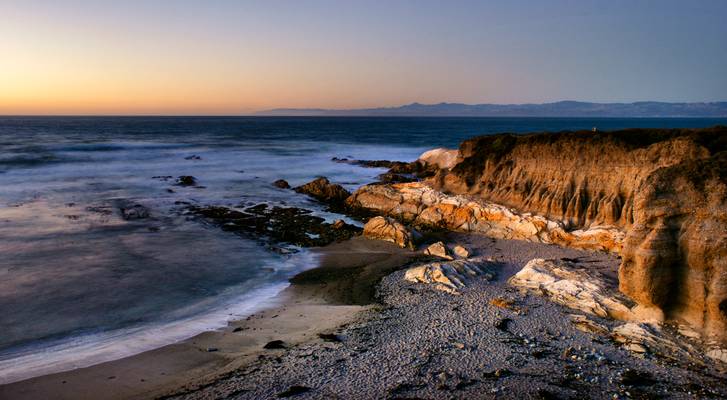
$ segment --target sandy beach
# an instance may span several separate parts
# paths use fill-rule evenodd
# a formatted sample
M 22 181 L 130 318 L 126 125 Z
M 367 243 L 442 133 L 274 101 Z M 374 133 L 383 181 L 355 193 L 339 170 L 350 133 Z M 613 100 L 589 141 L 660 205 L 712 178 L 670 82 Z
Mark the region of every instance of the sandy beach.
M 154 398 L 205 399 L 233 398 L 248 399 L 285 397 L 314 398 L 569 398 L 584 394 L 594 398 L 650 398 L 655 395 L 676 398 L 727 395 L 724 374 L 647 355 L 638 357 L 611 342 L 579 330 L 569 321 L 575 311 L 510 287 L 506 281 L 532 258 L 568 258 L 614 277 L 618 263 L 617 257 L 608 253 L 581 251 L 550 245 L 452 233 L 427 237 L 467 246 L 477 255 L 489 257 L 499 264 L 495 280 L 476 279 L 457 295 L 434 290 L 430 286 L 404 281 L 402 267 L 423 262 L 429 257 L 387 243 L 359 237 L 319 249 L 319 266 L 298 275 L 269 308 L 218 331 L 204 333 L 183 342 L 124 359 L 77 370 L 40 377 L 0 387 L 0 398 L 117 399 Z

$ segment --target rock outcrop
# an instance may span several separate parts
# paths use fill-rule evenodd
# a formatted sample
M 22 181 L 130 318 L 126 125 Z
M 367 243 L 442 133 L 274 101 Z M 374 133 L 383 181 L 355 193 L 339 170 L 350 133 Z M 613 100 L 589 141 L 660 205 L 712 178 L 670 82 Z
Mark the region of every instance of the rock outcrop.
M 408 229 L 402 224 L 391 218 L 378 216 L 371 219 L 365 224 L 363 231 L 364 236 L 370 239 L 389 241 L 403 248 L 414 249 L 416 240 L 420 237 L 417 231 Z
M 509 284 L 521 288 L 534 291 L 547 297 L 556 303 L 591 314 L 601 317 L 627 321 L 635 320 L 636 316 L 625 298 L 608 288 L 614 285 L 608 285 L 604 276 L 594 271 L 560 260 L 533 259 L 527 263 L 523 269 L 508 280 Z
M 470 260 L 460 260 L 444 262 L 438 262 L 430 263 L 410 268 L 405 273 L 405 280 L 418 283 L 433 284 L 434 289 L 443 291 L 453 294 L 457 294 L 459 290 L 465 287 L 469 280 L 475 277 L 480 276 L 487 280 L 491 280 L 495 277 L 493 270 L 493 263 L 482 259 L 472 259 Z
M 477 137 L 463 142 L 459 149 L 459 162 L 449 170 L 440 170 L 435 178 L 430 181 L 433 186 L 446 192 L 475 195 L 483 199 L 564 222 L 567 227 L 586 227 L 594 225 L 613 225 L 627 227 L 633 223 L 634 199 L 642 184 L 654 171 L 690 160 L 705 159 L 726 147 L 727 127 L 697 130 L 645 130 L 635 129 L 613 132 L 569 132 L 523 135 L 507 134 Z
M 347 200 L 347 205 L 373 211 L 426 227 L 481 233 L 492 237 L 536 241 L 578 248 L 606 250 L 621 253 L 623 257 L 619 275 L 620 290 L 639 303 L 647 316 L 688 323 L 712 343 L 727 348 L 727 126 L 702 129 L 633 129 L 614 132 L 567 132 L 523 135 L 503 134 L 473 138 L 460 144 L 455 165 L 436 169 L 436 175 L 418 183 L 364 186 Z
M 346 200 L 348 207 L 391 216 L 406 222 L 429 229 L 442 229 L 480 233 L 497 238 L 526 240 L 536 242 L 551 243 L 585 249 L 619 251 L 625 232 L 613 227 L 603 227 L 593 226 L 586 230 L 567 231 L 561 222 L 549 220 L 543 217 L 527 213 L 522 214 L 507 207 L 470 197 L 446 195 L 420 182 L 386 185 L 368 185 L 362 187 Z

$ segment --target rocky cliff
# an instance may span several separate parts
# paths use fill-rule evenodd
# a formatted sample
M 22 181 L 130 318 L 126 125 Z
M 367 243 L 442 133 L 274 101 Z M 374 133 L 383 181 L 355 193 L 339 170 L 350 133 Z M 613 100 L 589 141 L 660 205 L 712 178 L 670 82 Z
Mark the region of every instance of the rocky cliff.
M 612 132 L 568 132 L 521 135 L 505 134 L 473 138 L 462 143 L 453 166 L 441 169 L 425 184 L 444 193 L 441 198 L 429 193 L 411 194 L 414 184 L 365 186 L 348 198 L 348 205 L 376 210 L 416 223 L 437 224 L 441 227 L 569 245 L 620 252 L 624 256 L 620 271 L 620 289 L 646 308 L 650 308 L 665 319 L 687 322 L 721 345 L 727 345 L 727 168 L 727 126 L 704 129 L 649 130 L 635 129 Z M 482 210 L 496 209 L 492 203 L 512 208 L 511 215 L 503 211 L 496 215 Z M 537 228 L 531 232 L 523 228 L 531 225 Z

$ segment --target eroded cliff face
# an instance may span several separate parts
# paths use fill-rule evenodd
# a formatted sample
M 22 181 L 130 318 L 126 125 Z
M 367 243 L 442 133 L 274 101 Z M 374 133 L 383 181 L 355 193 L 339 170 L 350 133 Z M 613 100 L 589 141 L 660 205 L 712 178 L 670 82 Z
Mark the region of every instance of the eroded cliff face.
M 619 274 L 621 291 L 637 301 L 647 315 L 688 323 L 716 345 L 727 347 L 727 126 L 692 130 L 630 130 L 600 133 L 588 132 L 567 132 L 516 136 L 507 134 L 474 138 L 461 143 L 454 166 L 440 170 L 423 184 L 364 186 L 346 201 L 349 206 L 366 208 L 414 223 L 450 229 L 479 232 L 493 236 L 542 241 L 569 246 L 621 252 L 623 259 Z
M 630 130 L 604 133 L 582 132 L 570 132 L 517 136 L 508 134 L 473 138 L 462 143 L 459 150 L 460 161 L 450 170 L 443 170 L 428 182 L 436 188 L 455 194 L 472 194 L 489 201 L 542 215 L 550 219 L 562 221 L 567 227 L 587 227 L 591 225 L 611 225 L 627 227 L 633 223 L 634 196 L 645 179 L 658 169 L 691 160 L 708 158 L 713 152 L 710 147 L 719 146 L 720 136 L 727 133 L 725 127 L 706 130 Z
M 640 303 L 663 312 L 665 319 L 683 320 L 702 331 L 711 340 L 727 345 L 727 152 L 723 152 L 707 159 L 695 160 L 655 171 L 644 183 L 636 195 L 634 209 L 634 222 L 626 237 L 622 254 L 623 261 L 619 272 L 620 290 Z

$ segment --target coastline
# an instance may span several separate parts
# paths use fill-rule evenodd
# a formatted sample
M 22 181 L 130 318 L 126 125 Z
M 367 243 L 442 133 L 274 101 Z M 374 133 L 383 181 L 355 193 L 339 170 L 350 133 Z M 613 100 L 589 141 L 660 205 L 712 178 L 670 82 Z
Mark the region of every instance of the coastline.
M 552 245 L 450 232 L 428 235 L 428 239 L 463 244 L 478 256 L 487 256 L 499 264 L 494 281 L 476 277 L 458 296 L 436 290 L 429 285 L 405 282 L 402 268 L 431 260 L 420 253 L 402 249 L 390 243 L 358 237 L 313 250 L 320 254 L 319 266 L 298 274 L 270 307 L 221 330 L 206 332 L 176 344 L 116 361 L 0 386 L 1 398 L 116 399 L 155 398 L 194 399 L 287 397 L 286 393 L 301 390 L 299 398 L 356 398 L 409 397 L 432 398 L 509 398 L 537 395 L 571 396 L 578 392 L 596 395 L 607 389 L 618 396 L 645 394 L 646 390 L 676 398 L 689 398 L 693 394 L 727 395 L 720 382 L 727 378 L 724 373 L 697 370 L 694 365 L 678 365 L 654 356 L 636 356 L 615 344 L 580 330 L 570 320 L 575 311 L 508 286 L 508 279 L 534 257 L 572 259 L 612 277 L 619 262 L 614 254 L 574 249 Z M 648 386 L 623 385 L 630 370 L 643 373 Z M 264 349 L 267 342 L 283 341 L 281 348 Z
M 405 264 L 416 255 L 388 243 L 357 238 L 350 241 L 334 244 L 314 251 L 321 254 L 319 266 L 295 276 L 288 287 L 267 303 L 263 309 L 242 320 L 230 321 L 227 327 L 202 333 L 180 342 L 120 359 L 73 370 L 40 376 L 0 386 L 0 398 L 27 399 L 47 398 L 66 399 L 118 399 L 153 398 L 217 379 L 230 371 L 236 370 L 266 351 L 262 347 L 272 340 L 282 340 L 290 346 L 317 338 L 317 334 L 332 330 L 355 320 L 360 312 L 369 309 L 373 303 L 374 283 L 383 276 Z M 336 273 L 342 268 L 347 269 L 345 274 Z

